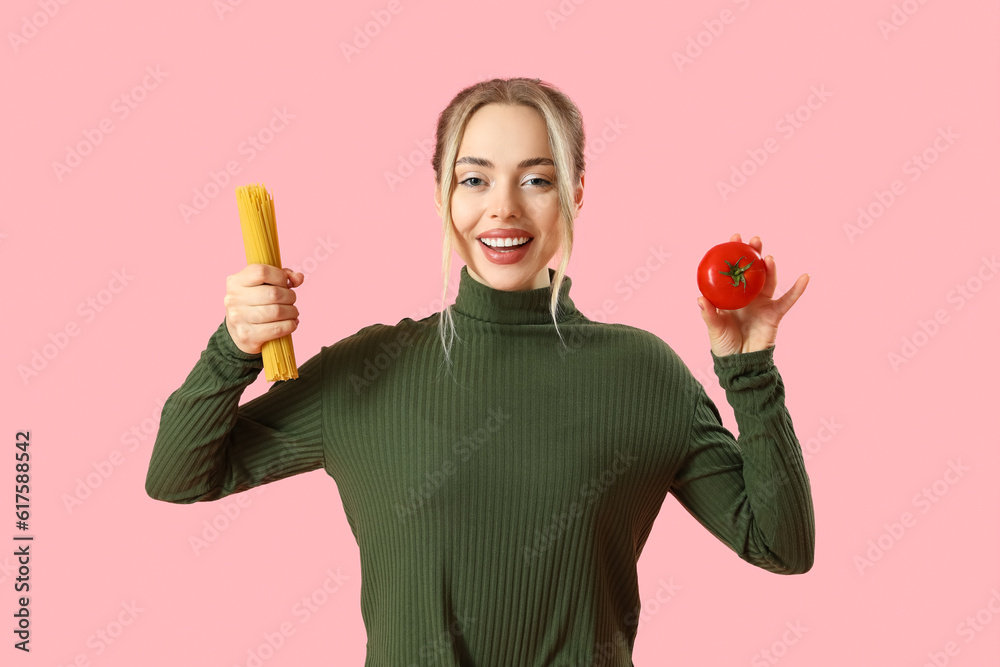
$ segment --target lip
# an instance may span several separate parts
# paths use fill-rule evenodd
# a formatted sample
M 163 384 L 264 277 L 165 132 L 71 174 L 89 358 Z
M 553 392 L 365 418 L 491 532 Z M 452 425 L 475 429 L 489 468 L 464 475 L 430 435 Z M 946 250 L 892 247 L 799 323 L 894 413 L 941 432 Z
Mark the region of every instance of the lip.
M 508 228 L 504 229 L 496 228 L 485 232 L 476 237 L 477 239 L 488 238 L 519 238 L 524 237 L 533 238 L 533 235 L 522 229 L 516 228 Z
M 480 247 L 487 260 L 494 264 L 503 265 L 508 265 L 517 263 L 526 257 L 534 240 L 532 239 L 527 242 L 516 249 L 502 251 L 493 249 L 480 241 L 475 244 Z

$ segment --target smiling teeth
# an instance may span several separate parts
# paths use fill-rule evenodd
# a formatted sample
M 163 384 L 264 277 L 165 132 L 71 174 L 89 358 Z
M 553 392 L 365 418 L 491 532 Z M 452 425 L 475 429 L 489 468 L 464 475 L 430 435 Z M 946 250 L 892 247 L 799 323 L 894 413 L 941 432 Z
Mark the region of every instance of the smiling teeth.
M 528 241 L 531 237 L 521 237 L 516 239 L 510 238 L 501 239 L 489 238 L 484 238 L 480 239 L 481 242 L 492 247 L 508 247 L 522 245 Z

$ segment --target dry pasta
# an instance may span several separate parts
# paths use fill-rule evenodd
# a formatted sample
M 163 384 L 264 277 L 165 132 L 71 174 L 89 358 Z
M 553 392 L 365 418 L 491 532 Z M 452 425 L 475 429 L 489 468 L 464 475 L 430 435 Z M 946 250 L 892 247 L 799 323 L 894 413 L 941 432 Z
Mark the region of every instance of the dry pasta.
M 236 194 L 244 243 L 247 264 L 260 263 L 282 268 L 276 225 L 273 197 L 261 183 L 236 187 Z M 261 348 L 265 373 L 267 382 L 298 378 L 291 336 L 290 334 L 277 339 L 266 341 Z

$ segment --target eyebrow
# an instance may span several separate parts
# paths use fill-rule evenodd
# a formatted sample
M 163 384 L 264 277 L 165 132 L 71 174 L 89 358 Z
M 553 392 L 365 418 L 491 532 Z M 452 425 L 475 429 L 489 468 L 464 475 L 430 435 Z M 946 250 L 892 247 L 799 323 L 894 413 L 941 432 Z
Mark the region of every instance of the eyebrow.
M 495 168 L 494 162 L 480 157 L 464 156 L 456 161 L 455 166 L 463 164 L 469 164 L 491 169 Z M 543 157 L 527 158 L 518 163 L 517 168 L 521 169 L 539 165 L 555 166 L 552 159 Z

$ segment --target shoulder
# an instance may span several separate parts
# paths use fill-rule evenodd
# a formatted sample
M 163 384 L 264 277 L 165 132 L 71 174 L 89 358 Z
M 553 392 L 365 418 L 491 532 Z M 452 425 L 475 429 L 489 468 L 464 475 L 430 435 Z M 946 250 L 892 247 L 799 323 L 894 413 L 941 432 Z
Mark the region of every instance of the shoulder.
M 560 326 L 567 347 L 576 350 L 589 349 L 608 360 L 633 367 L 644 366 L 652 372 L 686 375 L 691 376 L 690 370 L 681 358 L 669 344 L 656 334 L 641 328 L 621 323 L 600 322 L 582 318 L 571 323 L 569 327 Z
M 363 327 L 353 334 L 347 336 L 336 342 L 323 347 L 323 354 L 328 357 L 348 358 L 360 354 L 364 357 L 370 350 L 394 350 L 411 347 L 429 338 L 432 334 L 436 335 L 438 314 L 437 313 L 417 321 L 409 317 L 399 320 L 396 324 L 374 323 Z
M 413 354 L 413 350 L 428 345 L 436 326 L 436 319 L 430 317 L 423 320 L 403 319 L 395 324 L 375 323 L 363 327 L 356 332 L 322 348 L 324 384 L 329 392 L 335 392 L 339 398 L 335 398 L 330 394 L 332 400 L 353 400 L 367 401 L 382 393 L 365 391 L 377 382 L 379 387 L 392 389 L 396 385 L 384 379 L 398 376 L 412 377 L 415 372 L 414 363 L 418 365 L 423 354 Z
M 703 386 L 679 354 L 665 341 L 654 333 L 634 327 L 629 327 L 631 335 L 642 344 L 638 349 L 638 362 L 644 370 L 646 385 L 657 393 L 670 396 L 675 405 L 687 405 L 691 411 L 704 391 Z
M 691 375 L 690 371 L 684 361 L 670 345 L 659 336 L 649 331 L 628 325 L 617 325 L 627 328 L 637 350 L 644 360 L 651 365 L 662 371 L 668 371 Z
M 572 322 L 572 333 L 576 333 L 583 338 L 601 339 L 613 344 L 617 348 L 633 354 L 652 359 L 659 359 L 672 362 L 680 362 L 679 358 L 671 347 L 662 339 L 654 333 L 634 326 L 621 323 L 595 321 L 584 318 Z

